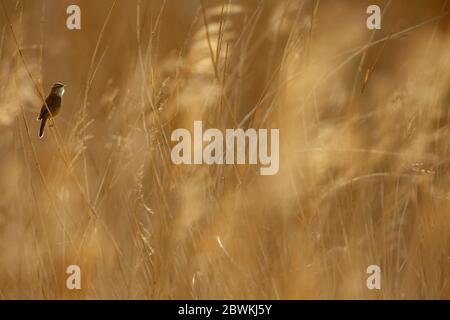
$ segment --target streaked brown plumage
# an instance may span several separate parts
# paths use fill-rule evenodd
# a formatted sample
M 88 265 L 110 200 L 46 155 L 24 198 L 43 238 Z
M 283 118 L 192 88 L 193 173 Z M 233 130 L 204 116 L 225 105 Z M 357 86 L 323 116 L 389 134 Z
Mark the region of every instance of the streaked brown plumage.
M 60 111 L 62 103 L 62 97 L 66 86 L 60 83 L 55 83 L 52 87 L 51 91 L 45 101 L 46 105 L 44 104 L 41 109 L 40 113 L 37 120 L 41 120 L 41 123 L 39 132 L 39 136 L 41 139 L 44 135 L 44 131 L 47 120 L 56 116 Z M 49 108 L 50 114 L 48 111 Z

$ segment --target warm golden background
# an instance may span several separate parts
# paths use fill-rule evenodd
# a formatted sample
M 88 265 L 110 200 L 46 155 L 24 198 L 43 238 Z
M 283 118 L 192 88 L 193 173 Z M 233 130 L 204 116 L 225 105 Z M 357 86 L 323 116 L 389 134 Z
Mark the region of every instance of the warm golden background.
M 448 0 L 341 1 L 329 0 L 203 0 L 126 0 L 67 1 L 53 0 L 0 0 L 0 197 L 0 298 L 119 298 L 130 299 L 217 298 L 294 299 L 337 298 L 450 299 L 450 125 L 450 4 Z M 174 166 L 170 159 L 172 129 L 191 126 L 194 119 L 216 128 L 280 128 L 280 172 L 275 176 L 260 176 L 256 166 Z M 38 137 L 37 115 L 42 104 L 38 91 L 45 95 L 54 81 L 68 84 L 61 113 L 41 141 Z M 78 263 L 82 271 L 82 291 L 74 292 L 65 289 L 66 266 Z M 377 3 L 384 11 L 381 30 L 371 31 L 366 28 L 366 7 Z M 366 268 L 373 263 L 382 267 L 382 291 L 366 289 Z M 81 6 L 82 30 L 66 30 L 66 7 L 72 3 Z M 4 9 L 14 29 L 15 40 Z

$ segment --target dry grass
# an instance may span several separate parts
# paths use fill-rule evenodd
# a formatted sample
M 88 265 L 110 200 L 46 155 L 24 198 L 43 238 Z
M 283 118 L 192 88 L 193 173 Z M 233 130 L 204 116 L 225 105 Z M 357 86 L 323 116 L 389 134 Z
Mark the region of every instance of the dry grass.
M 165 299 L 232 298 L 279 299 L 351 298 L 366 299 L 450 298 L 450 169 L 449 165 L 450 49 L 450 4 L 447 0 L 363 1 L 188 0 L 78 1 L 82 11 L 82 31 L 70 31 L 65 28 L 65 10 L 71 1 L 43 0 L 3 0 L 13 32 L 0 6 L 0 298 L 84 298 Z M 274 176 L 261 176 L 255 166 L 174 166 L 170 159 L 172 129 L 191 126 L 194 120 L 201 120 L 212 128 L 280 128 L 280 172 Z M 37 112 L 52 82 L 68 83 L 62 112 L 43 140 L 38 140 Z M 384 8 L 383 29 L 373 33 L 365 28 L 366 6 L 376 3 Z M 66 268 L 70 264 L 79 264 L 82 270 L 82 290 L 75 292 L 65 289 Z M 373 263 L 382 267 L 382 291 L 366 289 L 366 268 Z

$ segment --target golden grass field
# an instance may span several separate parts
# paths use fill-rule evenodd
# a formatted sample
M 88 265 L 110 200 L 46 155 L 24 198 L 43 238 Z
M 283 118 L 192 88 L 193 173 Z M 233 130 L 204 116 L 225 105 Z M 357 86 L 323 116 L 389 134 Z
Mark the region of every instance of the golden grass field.
M 77 0 L 0 0 L 0 299 L 450 299 L 450 0 L 351 0 L 202 0 Z M 280 172 L 273 176 L 261 176 L 257 165 L 174 165 L 170 158 L 172 130 L 191 127 L 195 119 L 215 128 L 280 128 Z M 43 139 L 38 139 L 38 114 L 44 98 L 55 81 L 67 84 L 62 110 Z M 377 3 L 383 11 L 382 30 L 367 30 L 367 6 Z M 81 266 L 82 290 L 66 289 L 66 267 L 72 264 Z M 81 7 L 81 30 L 66 29 L 66 7 L 72 3 Z M 381 290 L 369 290 L 366 286 L 368 265 L 379 265 L 382 271 Z

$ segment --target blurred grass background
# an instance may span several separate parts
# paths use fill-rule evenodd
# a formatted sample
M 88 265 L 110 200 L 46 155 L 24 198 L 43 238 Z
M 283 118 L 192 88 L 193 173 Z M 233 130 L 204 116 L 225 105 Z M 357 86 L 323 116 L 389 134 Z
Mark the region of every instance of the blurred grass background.
M 450 5 L 448 0 L 409 1 L 253 0 L 152 0 L 112 1 L 0 0 L 0 230 L 0 298 L 189 299 L 337 299 L 450 299 L 450 195 L 449 154 L 450 60 Z M 170 134 L 176 127 L 192 128 L 193 120 L 203 120 L 205 126 L 219 128 L 280 128 L 280 172 L 274 176 L 260 176 L 256 166 L 174 166 L 170 159 Z M 39 140 L 37 116 L 42 103 L 38 93 L 46 95 L 54 81 L 68 84 L 61 113 L 43 140 Z M 72 263 L 82 267 L 82 291 L 66 290 L 66 267 Z M 375 3 L 383 10 L 382 30 L 366 29 L 366 8 Z M 366 268 L 374 263 L 382 268 L 382 290 L 368 290 Z M 81 30 L 66 29 L 66 8 L 73 3 L 81 7 Z

